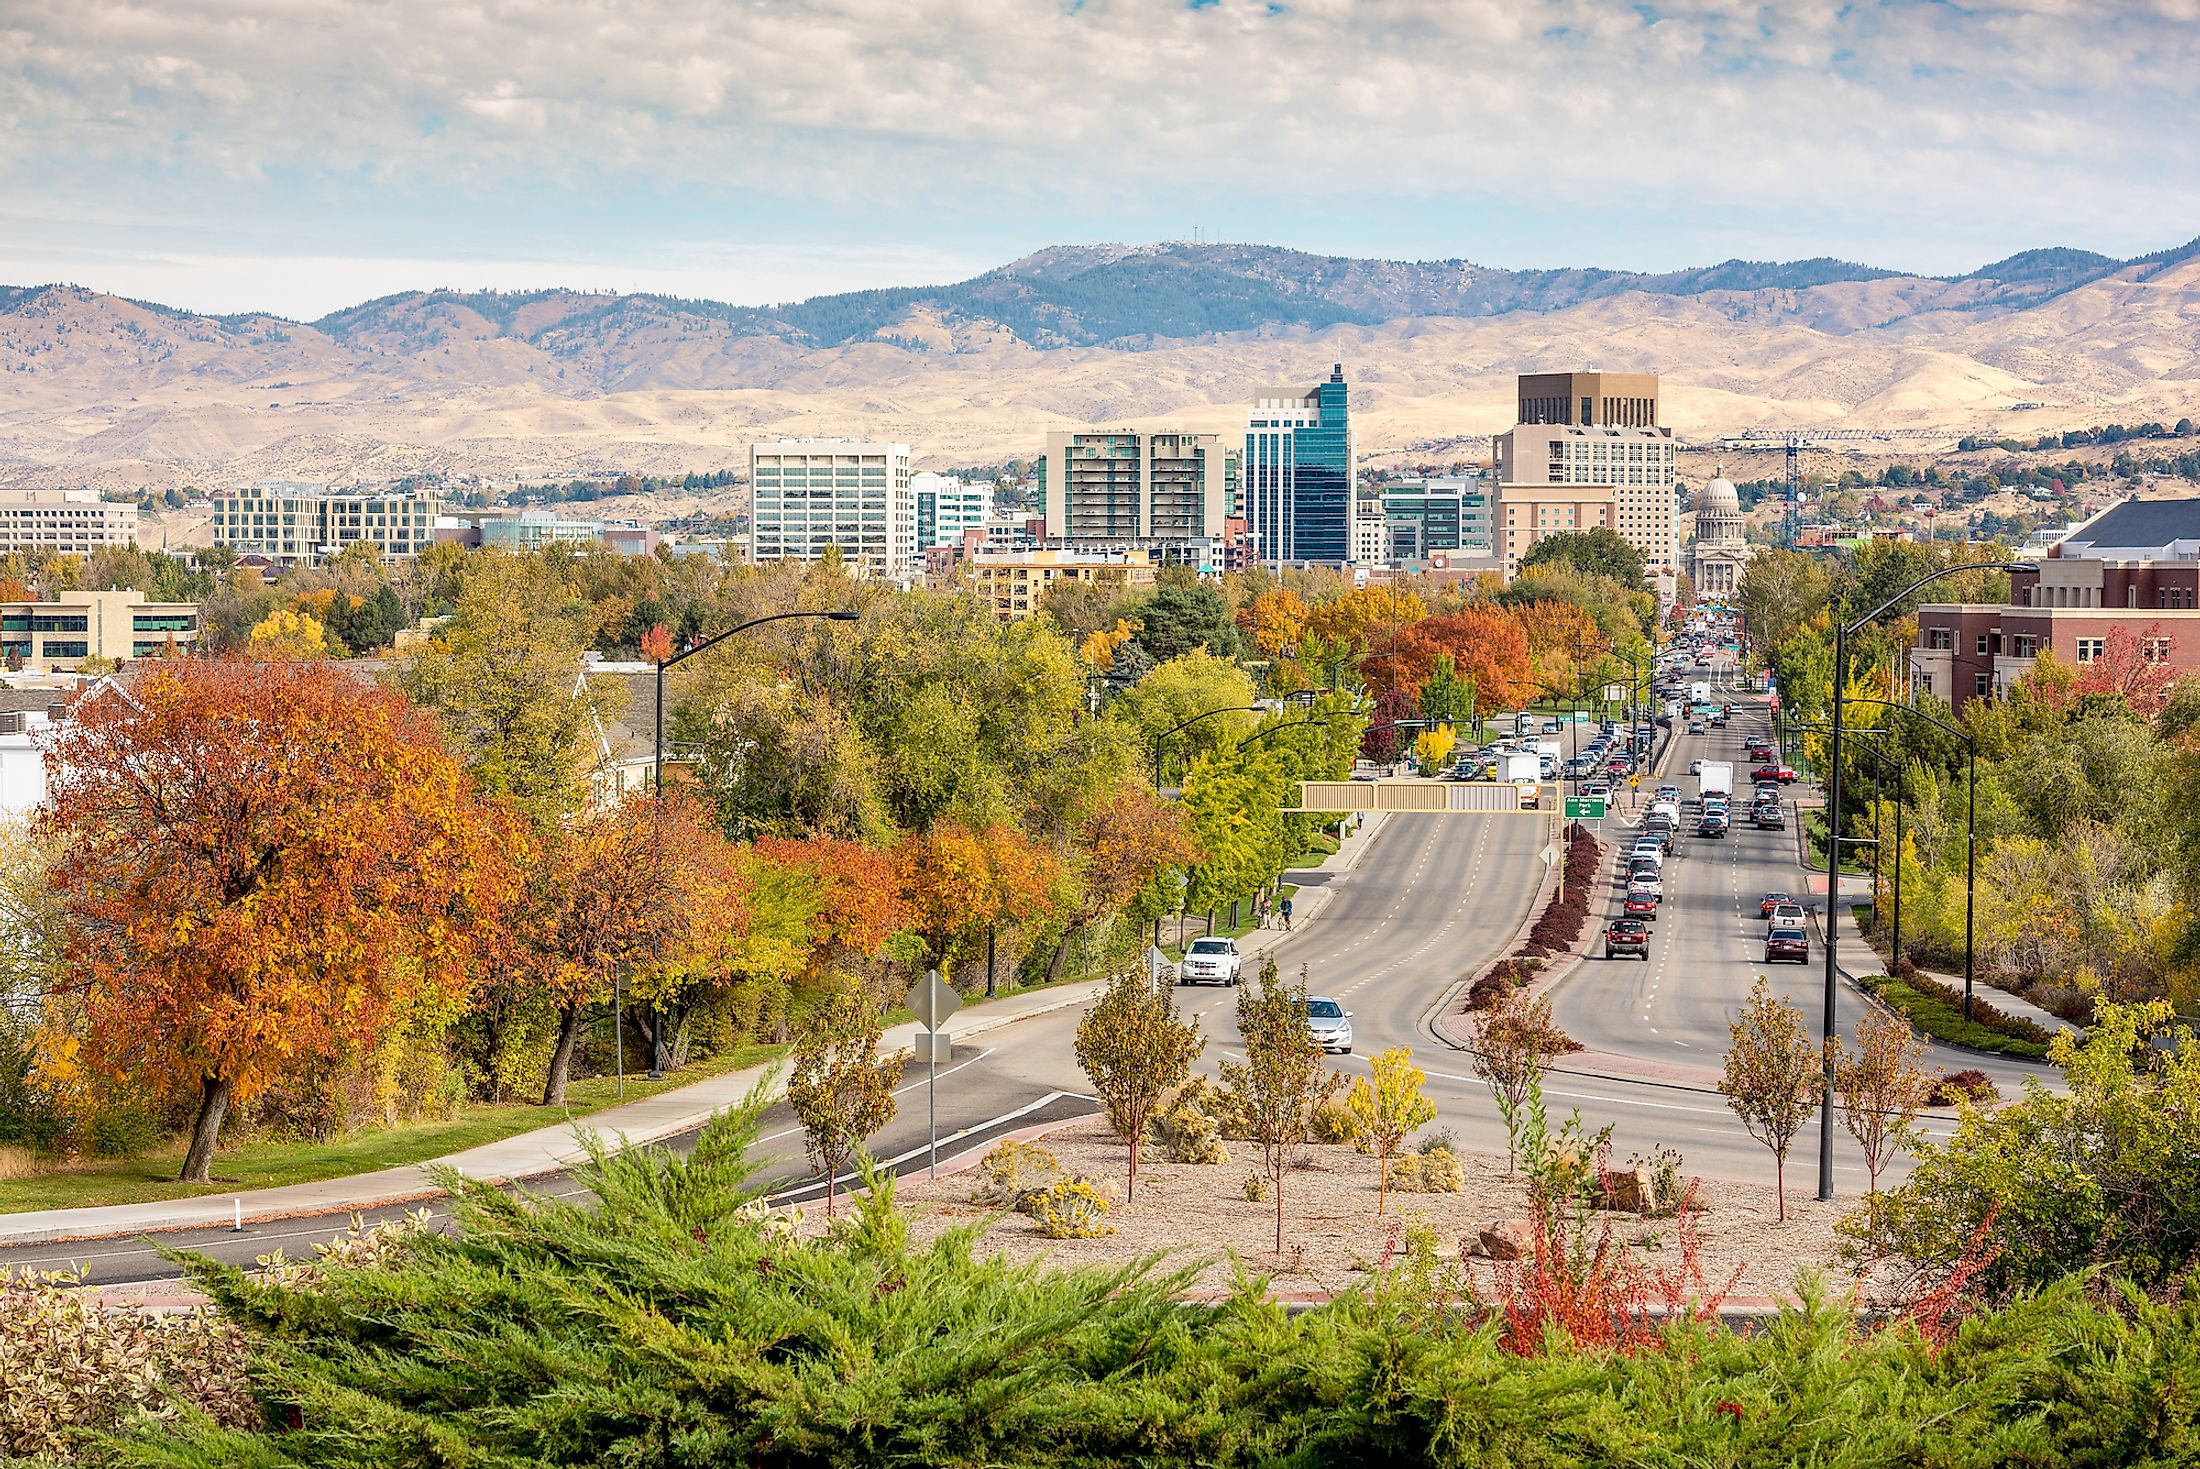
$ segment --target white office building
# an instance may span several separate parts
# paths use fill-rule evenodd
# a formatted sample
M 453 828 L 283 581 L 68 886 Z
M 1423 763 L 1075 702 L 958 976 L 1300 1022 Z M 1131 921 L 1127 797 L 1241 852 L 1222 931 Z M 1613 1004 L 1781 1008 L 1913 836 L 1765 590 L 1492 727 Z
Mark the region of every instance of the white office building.
M 128 547 L 135 543 L 138 520 L 137 508 L 133 503 L 105 501 L 98 491 L 78 489 L 0 489 L 0 551 L 47 551 L 66 554 L 84 554 L 103 547 Z
M 330 492 L 299 482 L 269 481 L 245 490 L 222 492 L 213 498 L 212 531 L 214 543 L 231 546 L 241 554 L 264 556 L 286 564 L 310 565 L 363 541 L 378 546 L 384 560 L 412 559 L 432 543 L 441 502 L 433 494 L 350 492 Z
M 915 507 L 917 545 L 919 552 L 937 546 L 960 546 L 966 530 L 983 527 L 993 512 L 993 486 L 989 483 L 969 483 L 958 477 L 925 471 L 911 476 L 910 485 Z
M 835 546 L 845 565 L 866 576 L 902 581 L 922 573 L 908 445 L 846 439 L 802 438 L 753 443 L 750 450 L 752 510 L 747 559 L 752 563 L 792 560 L 813 563 L 824 559 Z
M 1614 504 L 1612 528 L 1641 553 L 1651 572 L 1677 570 L 1679 555 L 1675 484 L 1675 449 L 1669 430 L 1655 427 L 1522 423 L 1498 438 L 1498 476 L 1502 486 L 1612 487 Z

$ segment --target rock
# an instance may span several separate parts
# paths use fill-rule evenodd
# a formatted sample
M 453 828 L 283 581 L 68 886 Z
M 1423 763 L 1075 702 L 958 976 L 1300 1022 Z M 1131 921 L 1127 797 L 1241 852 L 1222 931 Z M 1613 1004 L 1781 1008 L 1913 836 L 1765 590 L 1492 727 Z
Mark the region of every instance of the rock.
M 1530 1253 L 1533 1247 L 1533 1233 L 1531 1224 L 1525 1220 L 1508 1220 L 1493 1224 L 1480 1231 L 1479 1244 L 1491 1260 L 1512 1261 L 1522 1259 Z
M 1637 1214 L 1648 1214 L 1656 1211 L 1658 1204 L 1654 1178 L 1646 1171 L 1639 1169 L 1605 1174 L 1603 1190 L 1603 1204 L 1608 1210 Z

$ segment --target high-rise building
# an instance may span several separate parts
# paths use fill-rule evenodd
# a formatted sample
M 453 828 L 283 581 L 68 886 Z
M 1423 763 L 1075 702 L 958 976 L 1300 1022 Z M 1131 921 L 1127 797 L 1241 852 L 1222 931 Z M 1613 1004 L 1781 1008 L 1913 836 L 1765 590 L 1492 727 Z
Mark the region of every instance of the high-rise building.
M 922 471 L 911 476 L 910 483 L 916 521 L 916 539 L 919 552 L 942 546 L 960 546 L 966 529 L 983 526 L 992 513 L 993 484 L 965 482 L 961 477 Z
M 1525 374 L 1518 376 L 1518 423 L 1525 425 L 1548 424 L 1652 428 L 1659 426 L 1659 377 L 1654 374 L 1587 372 Z
M 0 489 L 0 550 L 40 550 L 82 554 L 103 547 L 128 547 L 135 542 L 139 512 L 133 503 L 105 501 L 99 491 L 74 489 Z
M 837 548 L 844 564 L 866 576 L 899 579 L 921 574 L 908 445 L 851 439 L 805 438 L 757 442 L 750 449 L 752 504 L 748 559 L 752 563 L 792 560 L 815 563 L 825 558 L 829 547 Z
M 1263 390 L 1252 406 L 1240 474 L 1242 507 L 1257 539 L 1260 558 L 1274 565 L 1311 562 L 1341 564 L 1351 559 L 1355 453 L 1342 366 L 1337 364 L 1328 380 L 1303 389 L 1284 387 Z
M 220 493 L 213 498 L 212 535 L 215 543 L 234 547 L 240 554 L 259 555 L 287 564 L 312 564 L 357 543 L 376 544 L 385 560 L 414 558 L 432 542 L 440 503 L 435 495 L 423 493 L 327 492 L 309 484 L 271 480 L 248 489 Z
M 1386 558 L 1393 562 L 1419 561 L 1438 551 L 1491 552 L 1495 547 L 1490 479 L 1478 473 L 1393 482 L 1382 486 L 1381 499 L 1387 542 Z
M 1218 435 L 1124 429 L 1051 432 L 1039 468 L 1039 495 L 1047 541 L 1075 545 L 1119 546 L 1154 541 L 1189 541 L 1220 537 L 1230 510 L 1227 456 Z
M 1520 562 L 1540 539 L 1549 535 L 1582 533 L 1599 528 L 1611 528 L 1617 511 L 1615 492 L 1610 485 L 1518 484 L 1507 482 L 1500 486 L 1496 505 L 1496 546 L 1506 578 L 1516 575 Z
M 1660 380 L 1654 375 L 1583 372 L 1523 375 L 1518 380 L 1519 425 L 1498 438 L 1495 465 L 1501 492 L 1512 486 L 1611 486 L 1615 502 L 1613 529 L 1640 551 L 1652 576 L 1679 570 L 1674 448 L 1670 430 L 1658 425 Z

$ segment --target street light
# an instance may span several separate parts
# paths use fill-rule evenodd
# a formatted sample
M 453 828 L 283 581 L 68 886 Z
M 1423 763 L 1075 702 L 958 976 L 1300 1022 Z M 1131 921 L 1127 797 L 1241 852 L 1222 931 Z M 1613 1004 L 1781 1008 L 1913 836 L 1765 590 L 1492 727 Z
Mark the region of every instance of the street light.
M 842 621 L 856 620 L 860 614 L 853 609 L 782 612 L 752 619 L 692 645 L 657 663 L 655 674 L 655 750 L 653 768 L 655 790 L 661 795 L 663 766 L 663 712 L 665 673 L 668 668 L 740 633 L 761 625 L 782 620 L 813 618 Z
M 1946 576 L 1967 571 L 2025 572 L 2038 569 L 2033 563 L 2018 561 L 1965 563 L 1941 568 L 1910 584 L 1863 615 L 1848 621 L 1836 620 L 1831 706 L 1830 774 L 1828 778 L 1827 909 L 1825 951 L 1822 1038 L 1826 1046 L 1821 1075 L 1821 1128 L 1818 1187 L 1819 1201 L 1833 1199 L 1832 1165 L 1834 1064 L 1831 1046 L 1836 1026 L 1838 925 L 1833 919 L 1839 899 L 1838 842 L 1841 819 L 1843 714 L 1848 667 L 1846 641 L 1849 633 L 1860 630 L 1915 591 Z
M 694 644 L 670 657 L 657 662 L 655 673 L 655 715 L 653 781 L 655 793 L 662 797 L 664 743 L 664 694 L 666 669 L 735 635 L 763 624 L 783 620 L 809 618 L 846 621 L 858 619 L 859 614 L 852 609 L 791 611 L 755 618 Z M 650 1006 L 650 1080 L 661 1080 L 664 1074 L 665 1049 L 653 1002 Z M 615 993 L 614 1016 L 614 1034 L 622 1043 L 617 1045 L 620 1095 L 623 1095 L 623 1043 L 619 1018 L 621 1003 Z
M 1963 1015 L 1967 1022 L 1972 1017 L 1976 836 L 1975 828 L 1976 794 L 1976 739 L 1969 733 L 1914 708 L 1881 700 L 1857 698 L 1848 702 L 1897 709 L 1933 725 L 1965 743 L 1968 756 L 1965 974 Z
M 1155 737 L 1153 758 L 1155 790 L 1158 796 L 1162 788 L 1162 752 L 1165 741 L 1181 731 L 1210 718 L 1223 714 L 1237 712 L 1249 712 L 1259 714 L 1269 712 L 1259 706 L 1227 706 L 1208 710 L 1180 723 Z

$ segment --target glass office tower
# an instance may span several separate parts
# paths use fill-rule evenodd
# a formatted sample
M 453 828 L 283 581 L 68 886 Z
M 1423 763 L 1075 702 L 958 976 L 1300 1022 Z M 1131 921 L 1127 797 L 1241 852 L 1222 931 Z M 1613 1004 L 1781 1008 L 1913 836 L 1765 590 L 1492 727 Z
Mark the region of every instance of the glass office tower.
M 1274 565 L 1311 562 L 1342 565 L 1351 558 L 1350 535 L 1355 457 L 1342 366 L 1337 363 L 1330 379 L 1307 389 L 1264 389 L 1252 408 L 1241 470 L 1241 490 L 1260 558 Z

